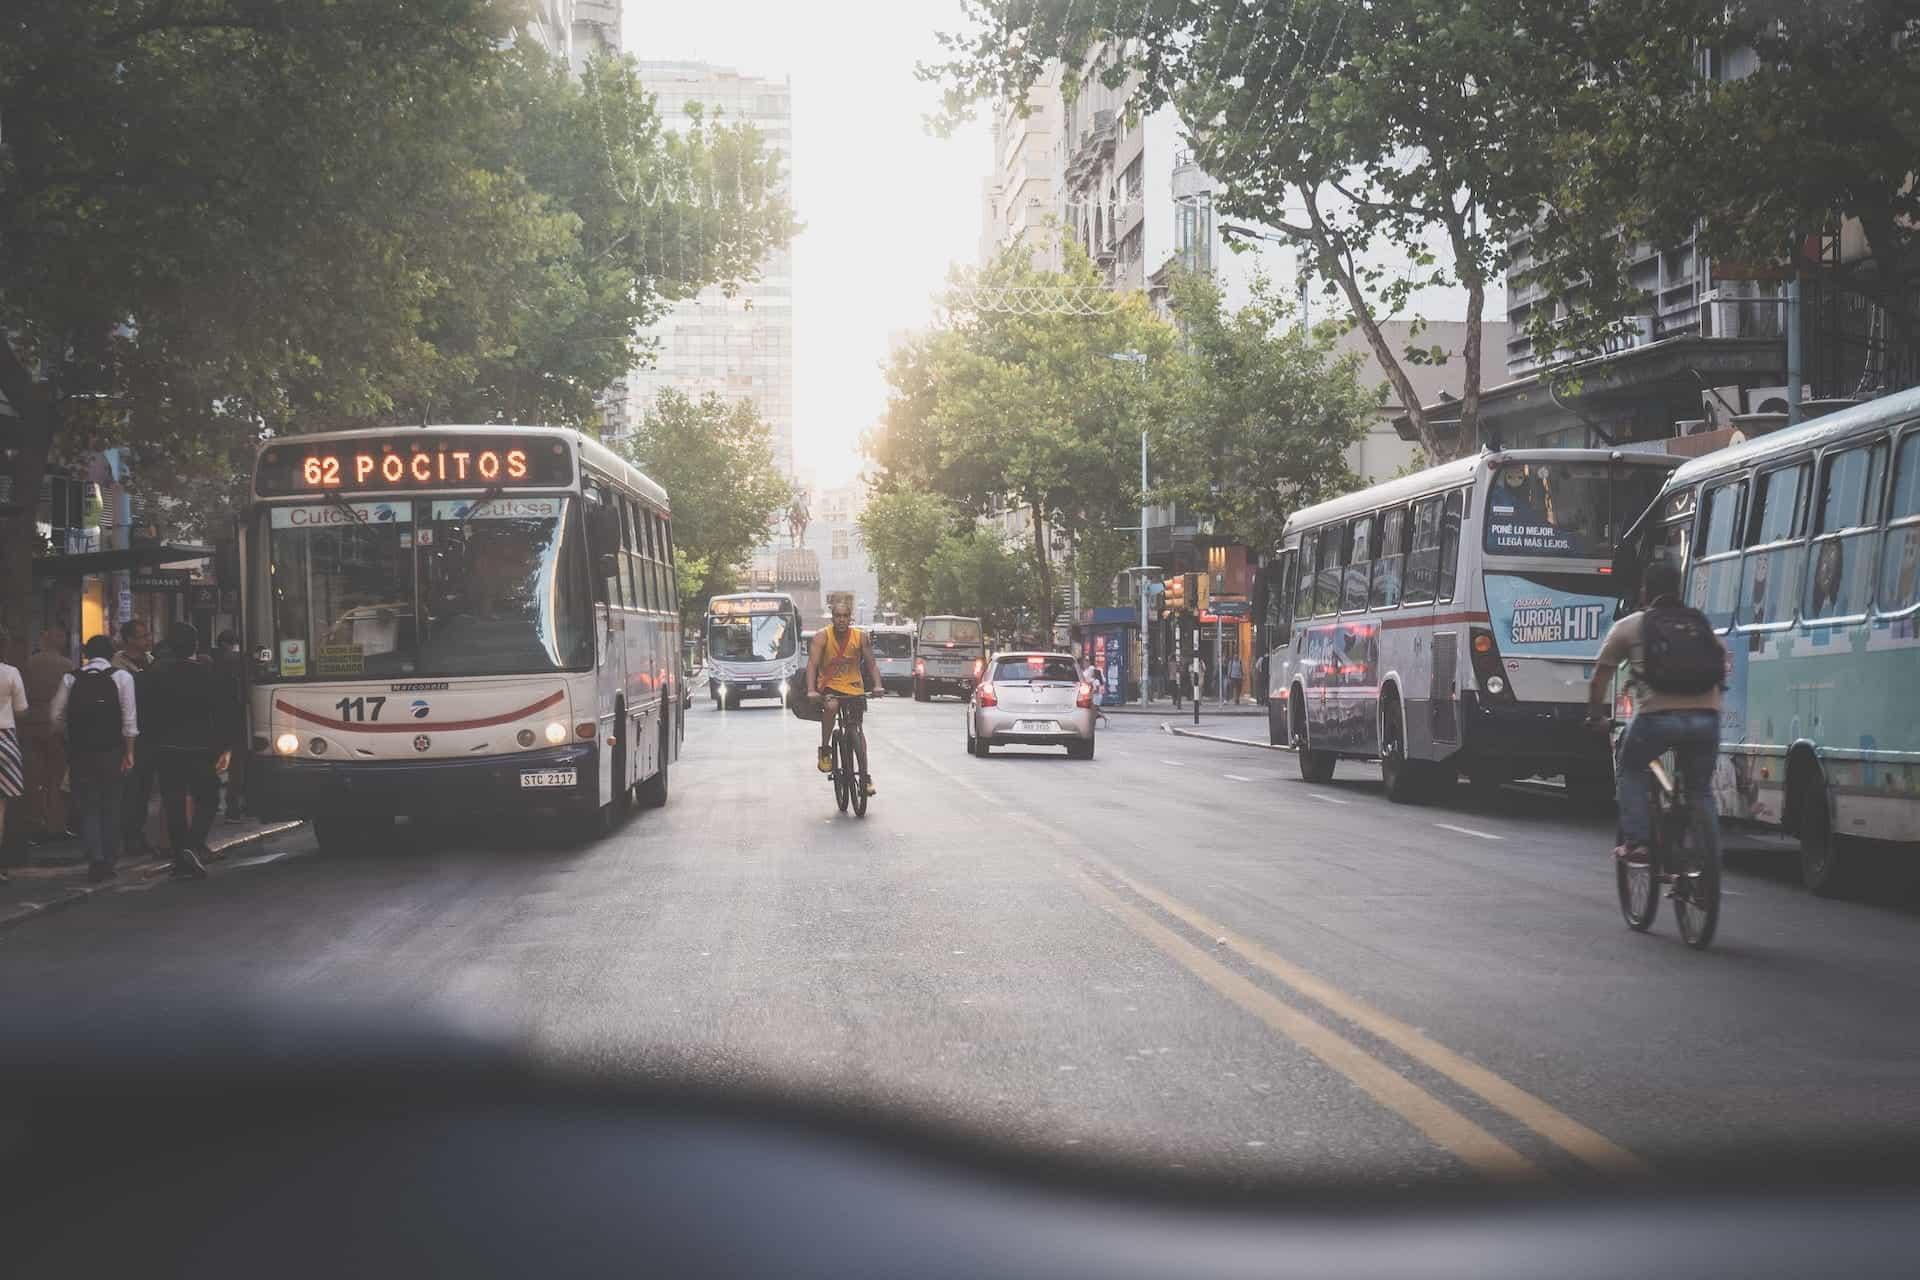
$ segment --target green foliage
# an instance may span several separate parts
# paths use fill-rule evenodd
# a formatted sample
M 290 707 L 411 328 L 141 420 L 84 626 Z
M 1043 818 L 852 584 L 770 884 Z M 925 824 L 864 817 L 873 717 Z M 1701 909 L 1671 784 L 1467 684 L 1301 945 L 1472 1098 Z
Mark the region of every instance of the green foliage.
M 997 531 L 983 528 L 944 537 L 928 561 L 928 612 L 979 616 L 990 634 L 1009 635 L 1024 610 L 1028 610 L 1036 596 L 1035 567 L 1021 548 L 1009 546 Z
M 1345 450 L 1363 436 L 1381 401 L 1360 386 L 1360 356 L 1334 357 L 1330 330 L 1306 335 L 1296 323 L 1291 304 L 1264 279 L 1255 280 L 1249 302 L 1235 313 L 1225 312 L 1218 287 L 1206 277 L 1183 273 L 1173 286 L 1174 311 L 1186 330 L 1189 345 L 1182 413 L 1168 425 L 1174 463 L 1162 466 L 1156 498 L 1174 501 L 1214 525 L 1216 533 L 1267 552 L 1278 544 L 1285 521 L 1293 510 L 1353 488 L 1357 482 L 1345 461 Z
M 675 567 L 684 574 L 699 566 L 702 577 L 691 591 L 682 583 L 682 611 L 688 617 L 698 616 L 710 595 L 723 593 L 735 583 L 735 570 L 766 537 L 772 521 L 786 512 L 792 499 L 791 485 L 775 466 L 769 429 L 750 401 L 729 402 L 711 392 L 697 401 L 672 388 L 664 389 L 620 449 L 628 459 L 669 492 L 676 551 L 685 554 Z
M 880 596 L 909 617 L 918 618 L 927 614 L 932 589 L 930 563 L 944 541 L 952 537 L 962 523 L 954 506 L 945 498 L 923 490 L 897 487 L 873 494 L 858 520 L 866 551 L 878 579 Z
M 790 210 L 772 193 L 776 163 L 752 131 L 693 122 L 682 137 L 665 131 L 627 64 L 599 63 L 576 82 L 533 49 L 508 42 L 525 5 L 503 0 L 16 0 L 0 23 L 0 281 L 0 391 L 21 416 L 14 491 L 35 492 L 59 437 L 79 429 L 171 459 L 177 481 L 196 457 L 221 468 L 235 443 L 269 432 L 422 419 L 593 423 L 595 396 L 631 364 L 632 333 L 668 300 L 744 275 L 794 228 Z M 23 608 L 30 510 L 12 517 L 0 558 L 0 606 Z
M 730 581 L 711 587 L 712 571 L 710 558 L 689 556 L 684 548 L 677 545 L 673 548 L 674 566 L 682 621 L 690 625 L 695 624 L 704 612 L 707 600 L 714 594 L 725 594 L 735 585 Z

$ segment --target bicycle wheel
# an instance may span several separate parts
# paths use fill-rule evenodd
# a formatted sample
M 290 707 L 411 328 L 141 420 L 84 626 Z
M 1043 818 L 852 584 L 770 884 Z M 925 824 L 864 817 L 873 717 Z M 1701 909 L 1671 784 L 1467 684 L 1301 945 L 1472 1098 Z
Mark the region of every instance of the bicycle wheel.
M 839 756 L 837 774 L 845 779 L 845 790 L 857 816 L 864 816 L 866 804 L 856 766 L 856 756 L 851 733 L 844 731 L 839 736 Z M 848 805 L 843 802 L 840 807 L 844 812 Z
M 1673 861 L 1676 871 L 1672 892 L 1676 922 L 1684 942 L 1693 949 L 1703 949 L 1710 945 L 1716 931 L 1721 899 L 1721 870 L 1718 859 L 1699 837 L 1695 824 L 1687 822 L 1685 839 L 1674 852 Z
M 852 786 L 851 779 L 851 771 L 842 765 L 841 759 L 845 754 L 845 743 L 844 736 L 836 730 L 830 744 L 830 750 L 834 760 L 832 775 L 836 804 L 840 812 L 845 813 L 849 806 Z
M 1652 863 L 1635 867 L 1620 859 L 1615 858 L 1617 891 L 1622 915 L 1629 927 L 1637 931 L 1644 932 L 1651 928 L 1658 914 L 1659 890 Z

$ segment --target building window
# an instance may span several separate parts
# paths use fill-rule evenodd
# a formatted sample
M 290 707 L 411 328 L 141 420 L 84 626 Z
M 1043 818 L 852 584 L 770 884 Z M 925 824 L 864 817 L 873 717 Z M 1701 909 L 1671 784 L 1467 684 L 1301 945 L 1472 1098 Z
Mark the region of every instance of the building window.
M 845 560 L 849 558 L 850 552 L 850 530 L 843 528 L 832 529 L 831 557 L 835 560 Z

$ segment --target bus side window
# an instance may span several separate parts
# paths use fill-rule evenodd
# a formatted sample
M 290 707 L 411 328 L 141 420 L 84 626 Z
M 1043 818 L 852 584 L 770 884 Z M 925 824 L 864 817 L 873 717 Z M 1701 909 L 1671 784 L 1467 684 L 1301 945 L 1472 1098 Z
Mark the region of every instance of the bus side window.
M 604 486 L 594 482 L 588 489 L 585 510 L 590 550 L 593 555 L 612 554 L 616 573 L 602 577 L 597 566 L 593 570 L 598 587 L 596 602 L 618 607 L 621 601 L 620 580 L 623 574 L 620 564 L 621 557 L 614 531 L 619 523 L 618 511 Z
M 1741 573 L 1740 554 L 1740 518 L 1746 487 L 1746 479 L 1737 479 L 1708 489 L 1703 497 L 1696 540 L 1697 565 L 1689 584 L 1690 603 L 1707 615 L 1715 627 L 1723 631 L 1731 626 L 1735 617 Z
M 1877 598 L 1879 611 L 1884 614 L 1906 612 L 1920 605 L 1920 429 L 1909 429 L 1901 438 L 1895 463 L 1891 500 L 1888 508 L 1887 531 L 1883 540 Z
M 1269 572 L 1266 620 L 1268 635 L 1267 649 L 1275 649 L 1291 641 L 1292 575 L 1295 554 L 1291 549 L 1280 552 Z
M 668 611 L 670 596 L 670 572 L 663 563 L 665 556 L 661 522 L 658 516 L 649 511 L 644 514 L 648 529 L 648 545 L 649 569 L 652 579 L 652 608 L 662 612 Z
M 1378 551 L 1372 568 L 1370 602 L 1372 608 L 1377 609 L 1397 607 L 1400 601 L 1401 585 L 1405 560 L 1408 509 L 1402 505 L 1382 514 Z
M 1312 616 L 1316 558 L 1321 533 L 1315 531 L 1303 535 L 1299 545 L 1294 567 L 1296 585 L 1294 615 L 1296 619 L 1305 619 Z
M 662 546 L 662 557 L 664 564 L 667 588 L 667 610 L 677 615 L 678 607 L 678 596 L 677 591 L 678 581 L 673 550 L 670 521 L 663 518 L 661 522 Z
M 1821 463 L 1820 483 L 1816 491 L 1804 617 L 1864 616 L 1872 597 L 1874 553 L 1887 448 L 1883 441 L 1829 454 Z
M 1464 500 L 1461 491 L 1456 490 L 1446 495 L 1442 509 L 1440 533 L 1437 600 L 1452 601 L 1455 591 Z
M 1344 555 L 1346 550 L 1347 526 L 1344 522 L 1323 528 L 1321 534 L 1314 600 L 1315 616 L 1328 616 L 1338 611 Z
M 1439 529 L 1441 500 L 1438 496 L 1420 501 L 1413 506 L 1413 525 L 1404 590 L 1403 601 L 1408 604 L 1433 603 L 1439 564 Z
M 1741 575 L 1741 624 L 1755 626 L 1791 622 L 1800 593 L 1800 579 L 1805 566 L 1805 496 L 1810 467 L 1805 461 L 1760 473 L 1756 480 Z
M 1374 544 L 1378 516 L 1368 515 L 1354 519 L 1350 527 L 1349 546 L 1344 579 L 1342 610 L 1346 612 L 1364 611 L 1368 606 L 1368 596 L 1372 563 L 1375 555 Z

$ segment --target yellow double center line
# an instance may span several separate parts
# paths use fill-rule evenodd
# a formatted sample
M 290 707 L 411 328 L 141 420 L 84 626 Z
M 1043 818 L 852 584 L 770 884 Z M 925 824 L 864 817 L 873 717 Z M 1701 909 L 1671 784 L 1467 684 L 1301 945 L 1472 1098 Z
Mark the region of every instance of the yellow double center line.
M 1441 1075 L 1596 1171 L 1617 1177 L 1651 1175 L 1651 1166 L 1622 1146 L 1408 1024 L 1369 1005 L 1165 893 L 1130 876 L 1084 849 L 1075 836 L 1027 813 L 1007 815 L 1043 833 L 1055 846 L 1076 845 L 1074 877 L 1084 891 L 1123 923 L 1228 1000 L 1325 1063 L 1442 1148 L 1485 1175 L 1503 1179 L 1538 1177 L 1542 1172 L 1532 1160 L 1347 1037 L 1300 1011 L 1110 888 L 1090 868 L 1204 937 L 1219 939 L 1243 961 L 1293 992 Z M 986 800 L 997 799 L 984 789 L 908 748 L 889 745 Z

